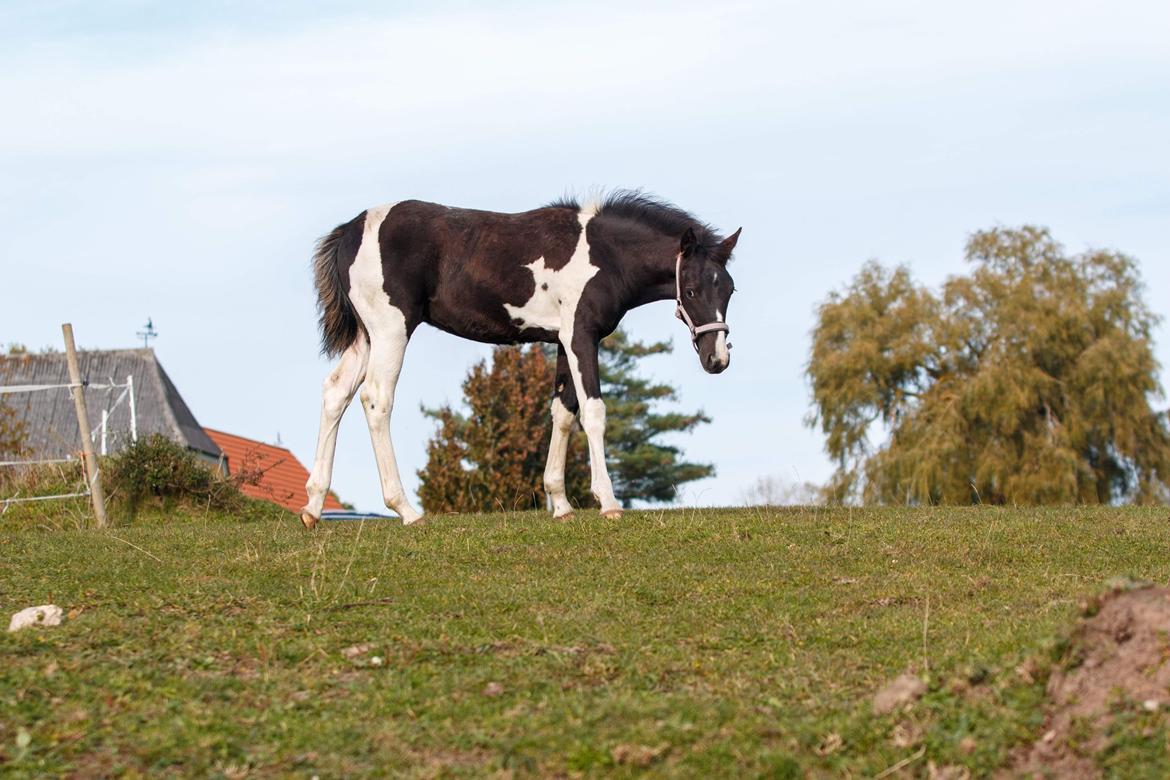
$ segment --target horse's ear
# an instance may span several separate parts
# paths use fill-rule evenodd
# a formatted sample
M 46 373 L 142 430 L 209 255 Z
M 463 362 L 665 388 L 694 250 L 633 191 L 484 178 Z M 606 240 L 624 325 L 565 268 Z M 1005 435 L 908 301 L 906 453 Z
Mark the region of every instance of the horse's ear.
M 742 226 L 721 242 L 712 253 L 712 257 L 721 264 L 726 265 L 737 243 L 742 230 Z
M 680 252 L 684 258 L 691 256 L 698 244 L 696 235 L 692 227 L 688 227 L 681 238 L 680 245 Z

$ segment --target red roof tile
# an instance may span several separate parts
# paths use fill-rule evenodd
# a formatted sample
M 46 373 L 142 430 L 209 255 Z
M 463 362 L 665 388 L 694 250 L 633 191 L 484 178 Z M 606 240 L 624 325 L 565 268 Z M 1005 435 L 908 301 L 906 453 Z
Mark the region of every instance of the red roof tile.
M 205 431 L 226 455 L 229 475 L 236 475 L 244 471 L 260 473 L 258 484 L 241 484 L 241 492 L 251 497 L 274 502 L 294 512 L 298 512 L 307 502 L 308 498 L 305 486 L 309 476 L 308 471 L 288 449 L 204 427 Z M 331 491 L 324 501 L 324 509 L 345 509 Z

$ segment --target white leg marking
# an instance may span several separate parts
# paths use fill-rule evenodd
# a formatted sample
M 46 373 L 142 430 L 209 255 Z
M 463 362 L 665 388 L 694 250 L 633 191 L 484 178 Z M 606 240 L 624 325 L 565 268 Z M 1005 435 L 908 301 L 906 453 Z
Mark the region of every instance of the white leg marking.
M 365 376 L 369 354 L 369 345 L 363 333 L 359 335 L 358 340 L 344 351 L 337 365 L 324 381 L 322 407 L 317 447 L 312 470 L 306 486 L 308 502 L 302 511 L 315 519 L 320 518 L 325 497 L 330 486 L 338 427 L 344 413 Z
M 392 442 L 390 420 L 394 402 L 394 394 L 407 342 L 405 321 L 400 311 L 387 305 L 400 319 L 397 330 L 371 331 L 372 345 L 366 381 L 361 393 L 361 399 L 366 416 L 380 477 L 383 496 L 386 506 L 399 514 L 405 524 L 416 522 L 420 516 L 410 503 L 402 486 Z
M 601 398 L 590 398 L 585 401 L 581 408 L 582 425 L 588 438 L 591 472 L 591 491 L 600 502 L 602 513 L 621 512 L 621 507 L 614 495 L 612 483 L 607 470 L 604 446 L 604 435 L 606 423 L 606 413 L 604 403 Z
M 382 492 L 387 507 L 399 514 L 405 525 L 420 520 L 420 515 L 409 502 L 402 485 L 392 444 L 390 420 L 395 390 L 408 340 L 405 318 L 402 310 L 392 304 L 384 289 L 384 280 L 378 230 L 392 205 L 368 209 L 362 242 L 350 271 L 350 298 L 369 335 L 370 347 L 365 383 L 360 396 L 367 421 L 380 476 Z
M 575 417 L 563 404 L 559 398 L 554 398 L 551 410 L 553 424 L 548 457 L 544 474 L 544 484 L 546 492 L 553 502 L 553 516 L 559 518 L 571 514 L 573 509 L 567 498 L 565 487 L 565 471 L 569 439 Z
M 565 352 L 578 399 L 582 399 L 581 420 L 589 441 L 591 477 L 591 490 L 600 503 L 602 512 L 621 512 L 621 508 L 614 495 L 605 460 L 604 445 L 605 411 L 603 400 L 588 397 L 583 386 L 578 359 L 572 348 L 576 311 L 586 283 L 599 269 L 589 262 L 589 245 L 587 239 L 587 224 L 596 212 L 596 207 L 588 207 L 581 210 L 578 215 L 581 231 L 572 257 L 561 272 L 549 272 L 548 281 L 550 291 L 555 290 L 559 296 L 558 321 L 555 326 L 544 324 L 539 326 L 557 330 L 559 340 Z M 509 308 L 509 313 L 520 318 L 528 304 L 520 309 Z M 537 281 L 537 297 L 542 289 L 541 277 L 532 265 Z M 561 274 L 572 269 L 572 273 Z M 539 262 L 543 266 L 543 258 Z

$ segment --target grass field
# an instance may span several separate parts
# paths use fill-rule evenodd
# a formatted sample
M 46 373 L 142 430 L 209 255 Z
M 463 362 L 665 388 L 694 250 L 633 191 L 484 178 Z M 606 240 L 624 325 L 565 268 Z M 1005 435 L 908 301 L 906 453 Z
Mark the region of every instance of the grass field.
M 1010 750 L 1036 739 L 1044 721 L 1044 669 L 1078 613 L 1078 603 L 1118 574 L 1165 583 L 1170 579 L 1170 513 L 1165 509 L 716 510 L 632 512 L 617 522 L 586 512 L 564 525 L 534 513 L 439 517 L 422 529 L 387 523 L 326 524 L 307 534 L 293 516 L 253 510 L 246 520 L 188 511 L 145 517 L 106 533 L 11 514 L 0 522 L 0 608 L 6 616 L 25 606 L 56 602 L 72 615 L 61 627 L 0 636 L 0 775 L 378 776 L 593 775 L 829 777 L 877 775 L 904 761 L 896 776 L 927 776 L 931 768 L 964 766 L 980 777 L 1010 762 Z M 910 711 L 877 717 L 870 709 L 875 690 L 908 668 L 925 677 L 930 690 Z M 1165 751 L 1165 721 L 1155 722 L 1161 736 L 1101 760 L 1120 778 L 1152 772 L 1148 750 Z

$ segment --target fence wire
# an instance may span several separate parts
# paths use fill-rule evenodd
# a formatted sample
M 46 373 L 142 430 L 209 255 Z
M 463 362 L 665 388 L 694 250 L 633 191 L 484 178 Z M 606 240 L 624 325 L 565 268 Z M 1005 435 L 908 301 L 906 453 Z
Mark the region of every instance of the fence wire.
M 15 393 L 33 392 L 47 390 L 79 387 L 98 390 L 105 389 L 113 389 L 127 387 L 126 383 L 119 384 L 111 382 L 107 383 L 95 383 L 83 382 L 76 384 L 71 383 L 57 384 L 27 385 L 16 385 L 0 386 L 0 395 Z
M 102 421 L 89 434 L 91 441 L 95 439 L 100 430 L 102 441 L 102 454 L 106 455 L 106 423 L 109 413 L 116 409 L 129 395 L 130 399 L 131 416 L 135 418 L 133 396 L 133 379 L 132 374 L 125 383 L 115 383 L 112 378 L 106 383 L 90 383 L 85 381 L 78 383 L 12 385 L 0 386 L 0 396 L 10 394 L 35 392 L 64 389 L 86 388 L 96 390 L 124 389 L 111 407 L 107 398 L 107 409 L 103 411 Z M 18 494 L 10 498 L 0 498 L 0 515 L 6 513 L 10 505 L 23 503 L 86 497 L 91 496 L 91 491 L 87 489 L 81 492 L 38 496 L 22 497 Z M 0 467 L 13 467 L 51 464 L 74 463 L 83 464 L 83 460 L 75 457 L 46 459 L 0 461 Z M 131 419 L 132 436 L 136 439 L 136 420 Z

